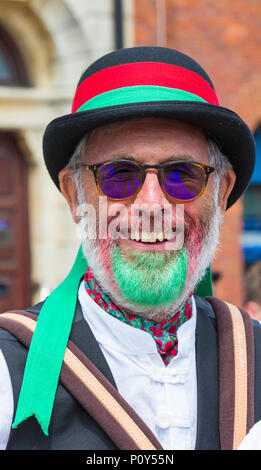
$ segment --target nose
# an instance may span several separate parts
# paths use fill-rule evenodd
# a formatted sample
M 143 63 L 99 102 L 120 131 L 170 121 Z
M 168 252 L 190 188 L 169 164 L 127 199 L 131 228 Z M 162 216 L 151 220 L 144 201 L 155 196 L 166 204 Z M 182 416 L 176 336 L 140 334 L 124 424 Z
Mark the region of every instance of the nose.
M 163 192 L 160 186 L 156 169 L 149 169 L 146 171 L 146 175 L 144 183 L 141 189 L 137 195 L 135 199 L 135 204 L 147 204 L 150 206 L 154 204 L 158 204 L 163 208 L 164 204 L 170 204 Z

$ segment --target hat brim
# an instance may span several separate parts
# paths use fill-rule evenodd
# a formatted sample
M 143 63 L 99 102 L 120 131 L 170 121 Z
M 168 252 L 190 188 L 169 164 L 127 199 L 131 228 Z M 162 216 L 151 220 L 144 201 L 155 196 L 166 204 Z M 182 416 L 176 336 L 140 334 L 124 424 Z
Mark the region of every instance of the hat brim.
M 165 117 L 179 120 L 199 126 L 213 136 L 232 164 L 236 177 L 235 185 L 228 199 L 227 209 L 237 201 L 247 188 L 254 170 L 255 162 L 255 145 L 253 136 L 250 130 L 243 120 L 234 112 L 226 108 L 205 103 L 188 101 L 159 101 L 151 102 L 132 103 L 79 112 L 62 116 L 51 121 L 45 131 L 43 138 L 43 150 L 45 163 L 49 173 L 59 190 L 59 183 L 58 174 L 68 163 L 80 139 L 89 131 L 99 126 L 113 122 L 140 117 Z

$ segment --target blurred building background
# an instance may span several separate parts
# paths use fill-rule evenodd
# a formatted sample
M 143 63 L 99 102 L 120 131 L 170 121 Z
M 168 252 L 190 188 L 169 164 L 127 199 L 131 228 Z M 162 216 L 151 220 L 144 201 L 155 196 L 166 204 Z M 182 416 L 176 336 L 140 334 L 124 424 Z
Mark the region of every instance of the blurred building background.
M 222 105 L 232 108 L 244 118 L 255 135 L 257 147 L 257 166 L 251 184 L 244 197 L 227 213 L 220 244 L 213 266 L 215 281 L 215 295 L 238 305 L 242 305 L 244 294 L 244 274 L 246 269 L 261 257 L 261 13 L 261 1 L 255 0 L 168 0 L 0 0 L 0 310 L 25 307 L 45 297 L 64 277 L 73 262 L 79 243 L 66 204 L 47 174 L 42 158 L 42 136 L 47 123 L 56 116 L 70 112 L 71 100 L 80 75 L 87 65 L 100 56 L 116 48 L 138 45 L 162 45 L 178 49 L 193 56 L 210 74 Z

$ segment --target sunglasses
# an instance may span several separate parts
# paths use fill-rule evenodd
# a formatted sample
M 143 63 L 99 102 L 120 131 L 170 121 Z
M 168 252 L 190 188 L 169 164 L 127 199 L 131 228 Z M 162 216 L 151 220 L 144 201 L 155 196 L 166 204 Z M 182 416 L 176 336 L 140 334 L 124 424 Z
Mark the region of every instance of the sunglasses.
M 95 181 L 100 193 L 112 200 L 116 201 L 129 199 L 137 195 L 141 189 L 146 177 L 146 170 L 153 168 L 158 170 L 157 175 L 160 186 L 164 194 L 178 202 L 187 202 L 192 201 L 200 197 L 203 193 L 206 187 L 209 176 L 215 169 L 213 167 L 198 163 L 186 161 L 171 161 L 163 164 L 155 165 L 143 165 L 135 161 L 120 159 L 91 165 L 83 164 L 77 166 L 93 171 Z

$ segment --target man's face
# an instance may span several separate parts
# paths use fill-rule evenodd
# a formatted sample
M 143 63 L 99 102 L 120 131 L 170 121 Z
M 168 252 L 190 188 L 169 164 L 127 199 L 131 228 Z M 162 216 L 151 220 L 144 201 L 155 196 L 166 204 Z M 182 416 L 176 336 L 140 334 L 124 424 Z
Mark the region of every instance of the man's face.
M 160 215 L 167 218 L 174 234 L 176 230 L 178 215 L 174 201 L 163 193 L 158 181 L 156 169 L 147 169 L 144 184 L 136 196 L 127 200 L 120 201 L 124 211 L 117 212 L 118 201 L 107 200 L 107 214 L 106 223 L 108 228 L 117 215 L 118 225 L 125 230 L 125 237 L 100 239 L 98 235 L 99 203 L 101 196 L 90 170 L 83 170 L 83 199 L 95 208 L 97 216 L 97 239 L 83 242 L 87 259 L 103 288 L 110 291 L 112 298 L 126 310 L 155 313 L 177 306 L 189 288 L 189 280 L 195 277 L 195 271 L 198 267 L 206 239 L 211 231 L 212 218 L 217 215 L 214 211 L 213 202 L 214 181 L 212 173 L 202 196 L 195 200 L 184 204 L 184 244 L 177 249 L 170 249 L 181 235 L 181 231 L 168 241 L 162 227 L 163 242 L 159 242 L 160 235 L 156 233 L 156 243 L 145 242 L 135 236 L 136 240 L 131 238 L 131 226 L 133 219 L 138 220 L 138 211 L 133 211 L 133 207 L 147 207 L 147 218 L 151 221 L 151 213 L 155 216 L 149 232 L 154 231 L 155 219 Z M 131 158 L 142 164 L 159 164 L 171 160 L 187 160 L 209 165 L 209 157 L 206 138 L 202 130 L 192 125 L 170 119 L 158 118 L 138 118 L 113 126 L 102 126 L 92 133 L 83 163 L 90 164 L 122 158 Z M 61 188 L 69 202 L 73 214 L 76 221 L 78 202 L 71 184 L 66 188 L 60 175 Z M 228 183 L 220 188 L 221 205 L 225 206 Z M 156 208 L 156 212 L 150 212 L 150 208 Z

